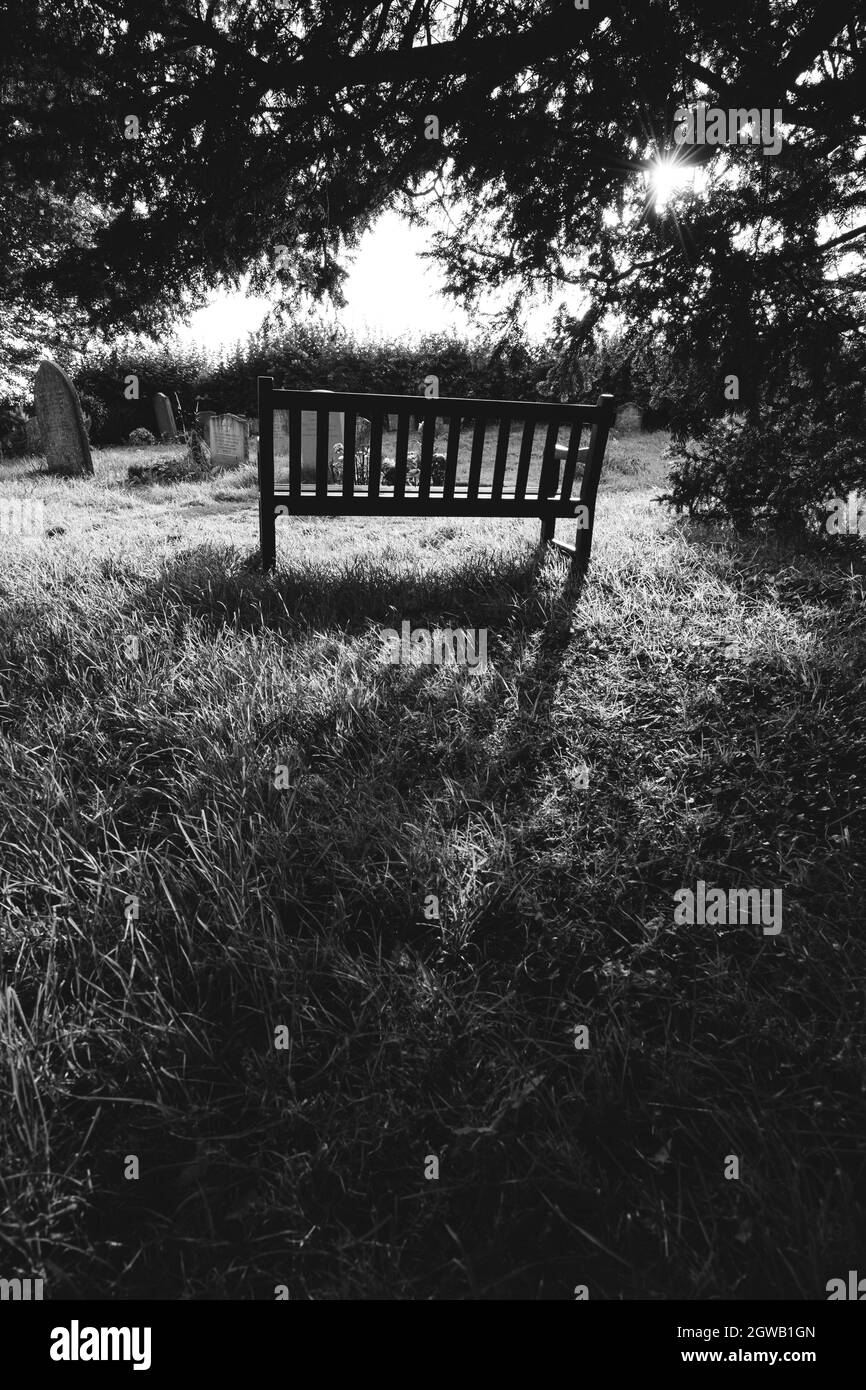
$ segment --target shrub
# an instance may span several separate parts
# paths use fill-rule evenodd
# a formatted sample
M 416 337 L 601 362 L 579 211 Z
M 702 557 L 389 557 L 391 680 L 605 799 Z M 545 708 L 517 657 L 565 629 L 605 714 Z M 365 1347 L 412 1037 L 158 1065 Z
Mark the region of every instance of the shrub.
M 156 443 L 156 437 L 146 428 L 142 427 L 138 427 L 131 432 L 128 437 L 128 442 L 133 445 L 152 445 Z
M 26 437 L 25 432 L 26 414 L 19 401 L 5 406 L 0 406 L 0 455 L 4 454 L 12 456 L 16 456 L 26 452 Z
M 760 401 L 746 415 L 715 420 L 692 442 L 676 436 L 672 452 L 671 490 L 660 499 L 677 508 L 687 507 L 691 515 L 720 515 L 732 521 L 738 530 L 746 530 L 758 516 L 782 531 L 801 531 L 822 526 L 832 498 L 866 488 L 866 405 L 863 378 L 853 371 L 835 376 L 829 385 L 816 392 L 814 382 L 805 382 L 799 374 L 772 401 Z
M 107 410 L 102 400 L 97 396 L 91 393 L 81 393 L 79 397 L 88 437 L 91 443 L 100 444 L 105 442 L 105 427 L 107 416 Z

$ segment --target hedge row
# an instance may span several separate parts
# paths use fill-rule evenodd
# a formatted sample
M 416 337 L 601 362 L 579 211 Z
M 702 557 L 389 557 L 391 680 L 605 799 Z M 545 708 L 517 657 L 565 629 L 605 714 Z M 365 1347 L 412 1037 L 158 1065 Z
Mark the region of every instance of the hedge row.
M 544 381 L 553 361 L 541 348 L 516 344 L 499 353 L 488 341 L 472 342 L 445 335 L 430 335 L 410 345 L 396 341 L 366 341 L 314 327 L 297 326 L 274 338 L 258 335 L 217 362 L 209 361 L 201 352 L 176 347 L 150 348 L 132 344 L 93 356 L 72 374 L 86 413 L 91 416 L 91 438 L 96 445 L 107 445 L 125 440 L 133 429 L 143 426 L 155 431 L 152 400 L 156 391 L 166 392 L 178 414 L 177 397 L 183 417 L 189 420 L 197 406 L 256 416 L 258 375 L 271 375 L 279 387 L 424 394 L 426 377 L 438 377 L 438 395 L 526 399 L 545 395 Z M 130 376 L 137 377 L 138 399 L 126 399 Z
M 624 336 L 615 334 L 573 365 L 568 382 L 563 382 L 555 342 L 543 343 L 513 339 L 504 344 L 484 335 L 473 340 L 443 333 L 426 335 L 412 342 L 358 337 L 316 323 L 292 325 L 278 332 L 263 330 L 220 358 L 176 342 L 157 346 L 135 338 L 91 351 L 81 363 L 67 365 L 90 423 L 90 440 L 99 447 L 125 442 L 135 428 L 157 432 L 152 399 L 158 391 L 169 395 L 179 425 L 189 423 L 197 406 L 255 417 L 258 375 L 271 375 L 279 387 L 424 394 L 426 378 L 437 376 L 439 395 L 518 400 L 559 399 L 564 388 L 568 399 L 594 399 L 600 390 L 613 391 L 619 401 L 634 399 L 644 410 L 647 424 L 666 424 L 675 405 L 658 356 L 652 354 L 635 361 Z M 13 453 L 23 446 L 22 413 L 32 410 L 32 402 L 0 402 L 0 451 Z

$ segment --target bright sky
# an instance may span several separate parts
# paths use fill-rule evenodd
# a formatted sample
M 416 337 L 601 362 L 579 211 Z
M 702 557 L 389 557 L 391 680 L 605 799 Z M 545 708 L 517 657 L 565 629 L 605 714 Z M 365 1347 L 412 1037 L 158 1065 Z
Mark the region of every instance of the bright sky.
M 442 275 L 438 267 L 422 260 L 419 254 L 430 246 L 430 233 L 423 228 L 409 226 L 397 213 L 385 213 L 361 241 L 345 287 L 348 308 L 341 311 L 320 307 L 318 313 L 364 336 L 368 330 L 372 336 L 407 336 L 419 333 L 452 329 L 474 333 L 484 322 L 478 315 L 468 317 L 454 302 L 441 294 Z M 196 343 L 212 349 L 233 344 L 258 328 L 269 306 L 267 299 L 234 294 L 215 294 L 209 306 L 194 314 L 188 327 L 177 326 L 178 337 L 185 343 Z M 555 304 L 540 305 L 528 316 L 527 325 L 532 333 L 542 333 L 553 317 Z M 484 306 L 487 313 L 496 308 L 492 299 Z

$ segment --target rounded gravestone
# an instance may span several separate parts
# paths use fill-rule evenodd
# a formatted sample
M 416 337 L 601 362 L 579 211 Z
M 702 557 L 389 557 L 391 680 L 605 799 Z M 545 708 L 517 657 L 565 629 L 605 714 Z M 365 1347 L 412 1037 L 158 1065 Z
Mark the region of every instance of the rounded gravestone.
M 632 402 L 626 402 L 619 407 L 616 414 L 615 425 L 615 431 L 629 433 L 636 432 L 642 430 L 642 414 L 638 406 Z
M 164 442 L 176 442 L 177 434 L 171 402 L 164 393 L 157 393 L 153 399 L 154 408 L 160 440 Z
M 34 386 L 34 397 L 43 451 L 50 470 L 73 475 L 92 475 L 94 471 L 89 443 L 79 400 L 72 383 L 62 369 L 50 361 L 42 360 L 37 371 Z

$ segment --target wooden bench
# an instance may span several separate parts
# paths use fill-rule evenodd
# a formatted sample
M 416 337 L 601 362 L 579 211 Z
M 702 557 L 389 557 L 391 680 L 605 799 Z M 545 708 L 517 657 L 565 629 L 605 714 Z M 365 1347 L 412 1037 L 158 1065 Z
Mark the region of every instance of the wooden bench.
M 278 515 L 316 516 L 539 517 L 542 544 L 550 542 L 571 555 L 572 575 L 585 573 L 590 556 L 597 489 L 613 411 L 613 396 L 601 395 L 596 405 L 507 401 L 277 389 L 269 376 L 258 378 L 259 432 L 258 466 L 261 563 L 265 571 L 274 567 L 276 556 L 275 522 Z M 434 427 L 424 428 L 417 483 L 408 480 L 410 416 L 448 421 L 443 482 L 433 483 Z M 285 411 L 288 418 L 288 487 L 275 485 L 274 411 Z M 344 413 L 342 479 L 334 480 L 328 452 L 329 414 Z M 395 473 L 391 483 L 382 481 L 383 424 L 386 416 L 396 417 Z M 461 423 L 465 416 L 475 420 L 467 478 L 457 483 Z M 368 480 L 356 481 L 358 419 L 370 421 Z M 302 461 L 302 412 L 316 413 L 315 460 Z M 481 483 L 487 425 L 499 424 L 490 481 Z M 543 454 L 535 491 L 528 490 L 535 429 L 544 426 Z M 512 426 L 522 422 L 515 478 L 505 487 Z M 578 519 L 575 545 L 555 540 L 555 525 L 559 518 Z M 578 465 L 582 474 L 578 499 L 571 497 Z M 562 427 L 569 436 L 564 443 L 557 442 Z M 585 426 L 589 442 L 581 444 Z

